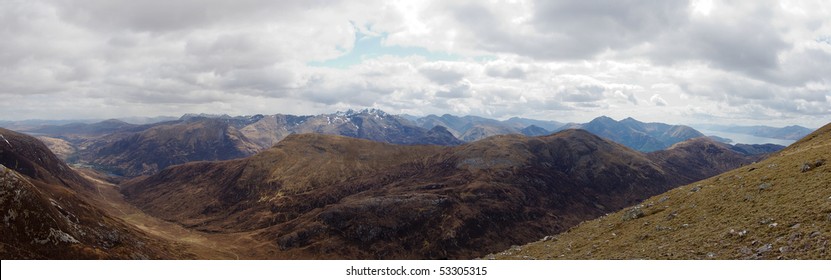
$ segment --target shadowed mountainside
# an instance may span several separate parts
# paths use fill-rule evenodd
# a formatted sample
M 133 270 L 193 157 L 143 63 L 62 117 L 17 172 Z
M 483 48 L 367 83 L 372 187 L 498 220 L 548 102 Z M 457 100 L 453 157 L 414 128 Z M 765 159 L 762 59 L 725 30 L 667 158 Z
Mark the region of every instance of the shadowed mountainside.
M 79 151 L 79 162 L 98 166 L 121 175 L 131 176 L 152 174 L 168 166 L 192 161 L 233 159 L 252 155 L 258 151 L 259 147 L 246 138 L 243 134 L 230 123 L 221 119 L 197 118 L 177 123 L 157 125 L 139 132 L 114 134 L 95 140 L 84 149 Z

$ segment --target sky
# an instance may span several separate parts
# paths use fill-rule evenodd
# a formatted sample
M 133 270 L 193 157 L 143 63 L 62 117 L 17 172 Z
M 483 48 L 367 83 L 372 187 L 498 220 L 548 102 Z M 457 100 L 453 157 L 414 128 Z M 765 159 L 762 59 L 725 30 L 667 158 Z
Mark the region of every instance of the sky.
M 502 119 L 516 116 L 565 122 L 585 122 L 601 115 L 658 122 L 686 124 L 703 123 L 820 127 L 831 120 L 831 9 L 827 1 L 555 1 L 407 1 L 133 0 L 20 1 L 0 0 L 0 120 L 47 119 L 85 119 L 213 113 L 236 115 L 269 114 L 316 114 L 375 107 L 389 113 L 417 115 L 438 114 L 471 115 Z

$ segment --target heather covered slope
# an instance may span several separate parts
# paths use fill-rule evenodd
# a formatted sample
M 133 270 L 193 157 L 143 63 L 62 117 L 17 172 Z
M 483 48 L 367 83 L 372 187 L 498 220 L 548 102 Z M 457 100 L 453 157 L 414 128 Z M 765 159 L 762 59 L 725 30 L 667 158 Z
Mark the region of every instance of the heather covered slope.
M 94 185 L 71 169 L 48 150 L 46 146 L 35 138 L 0 128 L 0 212 L 3 216 L 3 224 L 0 228 L 0 259 L 75 259 L 186 258 L 193 257 L 177 251 L 177 247 L 173 244 L 152 238 L 120 220 L 112 218 L 82 197 L 95 191 Z
M 170 167 L 153 176 L 133 180 L 122 185 L 122 190 L 129 200 L 152 215 L 206 232 L 254 232 L 260 238 L 282 248 L 280 254 L 306 258 L 431 258 L 468 258 L 534 240 L 546 235 L 564 230 L 580 222 L 626 206 L 691 180 L 663 167 L 644 154 L 580 130 L 570 130 L 539 137 L 516 135 L 497 136 L 455 147 L 393 145 L 339 136 L 313 134 L 291 135 L 273 147 L 249 158 L 220 162 L 200 162 Z
M 340 136 L 316 134 L 293 134 L 273 147 L 249 158 L 216 162 L 198 162 L 170 167 L 153 176 L 125 183 L 121 189 L 129 200 L 150 214 L 168 220 L 174 220 L 186 226 L 208 231 L 239 231 L 260 228 L 293 218 L 301 211 L 316 207 L 315 202 L 337 194 L 321 192 L 320 188 L 348 182 L 356 176 L 369 173 L 415 160 L 426 154 L 433 154 L 444 148 L 439 146 L 400 146 Z
M 828 124 L 765 160 L 724 173 L 714 177 L 675 189 L 648 199 L 637 205 L 600 218 L 582 223 L 562 234 L 494 255 L 488 257 L 518 259 L 779 259 L 831 259 L 829 244 L 831 237 L 831 169 L 828 162 L 831 158 L 831 124 Z
M 735 168 L 764 158 L 768 154 L 752 155 L 744 154 L 735 150 L 735 146 L 717 142 L 707 137 L 699 137 L 675 144 L 666 150 L 657 151 L 647 154 L 649 158 L 658 163 L 673 174 L 682 178 L 686 181 L 690 182 L 717 175 Z

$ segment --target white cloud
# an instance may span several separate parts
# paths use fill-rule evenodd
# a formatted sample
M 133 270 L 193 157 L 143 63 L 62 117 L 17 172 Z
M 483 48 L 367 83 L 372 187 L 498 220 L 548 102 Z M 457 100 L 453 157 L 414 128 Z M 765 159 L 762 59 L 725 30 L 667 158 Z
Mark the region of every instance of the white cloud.
M 657 106 L 667 106 L 667 102 L 658 94 L 654 94 L 650 99 L 650 102 Z
M 496 117 L 521 116 L 583 122 L 599 115 L 678 123 L 707 119 L 780 125 L 797 124 L 816 127 L 827 122 L 831 111 L 831 45 L 821 39 L 831 37 L 830 8 L 822 2 L 620 1 L 599 5 L 578 1 L 373 1 L 360 3 L 336 1 L 124 1 L 85 0 L 79 1 L 0 1 L 0 76 L 0 104 L 4 109 L 4 118 L 103 118 L 130 115 L 173 115 L 187 112 L 268 113 L 320 113 L 339 109 L 374 106 L 396 113 L 422 114 L 433 113 L 475 114 Z M 314 67 L 310 63 L 338 58 L 355 48 L 355 31 L 384 37 L 379 48 L 388 48 L 384 55 L 372 55 L 341 68 Z M 449 54 L 447 60 L 423 55 L 428 53 Z

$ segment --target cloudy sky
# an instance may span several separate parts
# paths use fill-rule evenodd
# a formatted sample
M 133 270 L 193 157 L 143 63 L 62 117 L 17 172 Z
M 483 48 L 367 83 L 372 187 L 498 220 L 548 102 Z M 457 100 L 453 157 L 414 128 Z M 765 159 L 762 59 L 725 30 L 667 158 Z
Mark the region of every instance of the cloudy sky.
M 0 119 L 69 119 L 167 115 L 175 117 L 184 113 L 271 114 L 277 113 L 312 114 L 373 107 L 392 113 L 476 115 L 500 119 L 515 116 L 563 121 L 587 121 L 599 115 L 674 123 L 716 123 L 821 126 L 831 120 L 831 6 L 824 1 L 595 1 L 502 1 L 396 1 L 144 0 L 140 1 L 88 0 L 64 1 L 0 0 Z

